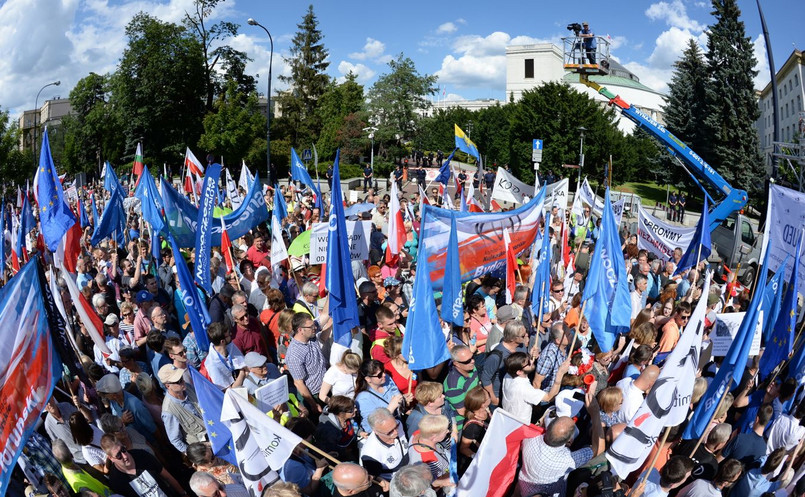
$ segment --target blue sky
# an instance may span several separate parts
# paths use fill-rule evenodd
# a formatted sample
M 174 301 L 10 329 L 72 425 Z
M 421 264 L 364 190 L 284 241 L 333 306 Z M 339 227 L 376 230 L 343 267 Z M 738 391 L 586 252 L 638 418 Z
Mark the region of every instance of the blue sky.
M 588 20 L 597 35 L 609 35 L 613 41 L 613 55 L 650 87 L 664 91 L 672 73 L 672 66 L 689 37 L 706 46 L 705 27 L 712 22 L 710 3 L 697 0 L 642 1 L 628 0 L 556 2 L 499 0 L 495 1 L 433 1 L 411 0 L 403 2 L 343 0 L 313 2 L 329 55 L 329 75 L 340 78 L 352 69 L 367 87 L 387 69 L 387 60 L 401 52 L 412 58 L 420 72 L 438 75 L 441 88 L 448 99 L 505 98 L 505 45 L 550 41 L 556 43 L 569 32 L 564 27 L 571 22 Z M 101 73 L 113 71 L 126 44 L 123 30 L 130 17 L 141 9 L 167 21 L 178 22 L 192 6 L 191 0 L 0 0 L 0 91 L 0 107 L 16 117 L 22 109 L 33 107 L 37 90 L 48 82 L 60 79 L 63 85 L 46 89 L 39 100 L 67 95 L 76 82 L 91 71 Z M 288 54 L 290 41 L 310 2 L 290 0 L 224 0 L 215 12 L 216 18 L 241 23 L 240 35 L 228 42 L 253 58 L 246 70 L 260 75 L 259 90 L 264 93 L 268 66 L 268 44 L 264 31 L 246 24 L 246 18 L 254 17 L 271 31 L 275 41 L 274 88 L 283 88 L 275 76 L 288 71 L 281 57 Z M 802 0 L 763 0 L 778 70 L 795 47 L 805 49 L 805 31 L 801 27 Z M 754 41 L 759 60 L 756 84 L 759 88 L 768 82 L 768 70 L 755 1 L 739 0 L 748 36 Z

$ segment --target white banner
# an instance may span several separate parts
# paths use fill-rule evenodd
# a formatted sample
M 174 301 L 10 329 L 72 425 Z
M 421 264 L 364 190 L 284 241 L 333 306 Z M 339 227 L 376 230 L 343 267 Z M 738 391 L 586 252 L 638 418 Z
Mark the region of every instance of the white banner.
M 504 201 L 520 204 L 526 203 L 530 198 L 534 196 L 535 188 L 522 182 L 502 167 L 498 168 L 492 195 L 492 198 Z
M 625 199 L 622 198 L 616 202 L 612 202 L 612 208 L 616 225 L 616 226 L 620 226 L 621 221 L 624 210 L 625 203 Z
M 638 210 L 638 224 L 637 226 L 638 248 L 648 250 L 663 260 L 669 260 L 673 254 L 673 250 L 678 247 L 684 252 L 692 241 L 695 233 L 696 227 L 681 227 L 668 224 L 647 213 L 641 206 Z
M 770 271 L 777 272 L 787 255 L 791 255 L 794 260 L 799 262 L 800 275 L 805 274 L 805 258 L 798 257 L 795 251 L 798 238 L 805 224 L 805 194 L 786 188 L 772 184 L 770 190 L 767 210 L 766 225 L 763 242 L 763 255 L 770 244 L 771 250 L 768 256 L 767 266 Z M 805 278 L 799 277 L 798 292 L 805 295 Z M 786 269 L 785 279 L 789 280 L 793 265 L 789 264 Z M 761 262 L 764 256 L 760 255 Z
M 597 197 L 589 184 L 586 177 L 576 192 L 579 202 L 574 202 L 574 207 L 576 207 L 577 211 L 573 211 L 573 214 L 582 214 L 582 209 L 584 204 L 592 207 L 592 211 L 596 216 L 601 217 L 603 210 L 603 201 Z
M 371 230 L 371 221 L 346 221 L 346 225 L 349 236 L 349 247 L 352 260 L 367 260 L 369 256 L 369 249 Z M 315 223 L 312 229 L 310 243 L 310 265 L 316 265 L 326 263 L 329 231 L 328 232 L 329 223 Z
M 279 375 L 281 376 L 255 390 L 254 395 L 257 403 L 257 407 L 262 411 L 267 413 L 279 405 L 286 403 L 289 399 L 289 391 L 287 377 L 286 375 Z
M 726 355 L 745 316 L 746 312 L 735 312 L 737 313 L 718 314 L 714 332 L 711 333 L 712 349 L 712 355 L 715 357 L 722 357 Z M 763 325 L 763 310 L 759 310 L 759 317 L 749 354 L 751 356 L 759 355 Z
M 569 195 L 569 180 L 566 178 L 559 181 L 546 185 L 545 209 L 550 209 L 555 205 L 559 207 L 563 214 L 567 207 Z
M 253 497 L 259 497 L 265 487 L 279 479 L 277 472 L 285 463 L 296 446 L 301 443 L 302 439 L 275 421 L 232 390 L 228 390 L 225 394 L 221 414 L 221 422 L 227 426 L 231 432 L 235 452 L 243 482 Z
M 668 356 L 654 385 L 637 411 L 629 422 L 626 428 L 607 451 L 606 456 L 616 474 L 625 479 L 629 474 L 641 466 L 649 454 L 664 427 L 676 425 L 684 421 L 688 413 L 696 375 L 704 327 L 704 320 L 707 309 L 706 299 L 700 299 L 677 345 Z M 708 294 L 710 283 L 710 274 L 707 274 L 702 294 Z

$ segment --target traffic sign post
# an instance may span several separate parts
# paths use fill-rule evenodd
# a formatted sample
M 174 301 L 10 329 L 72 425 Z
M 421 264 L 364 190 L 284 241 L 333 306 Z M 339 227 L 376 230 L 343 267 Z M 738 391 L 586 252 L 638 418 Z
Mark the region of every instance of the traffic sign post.
M 532 146 L 532 162 L 534 163 L 534 167 L 535 171 L 539 170 L 539 165 L 542 160 L 543 146 L 543 139 L 533 139 Z
M 308 160 L 309 162 L 312 158 L 312 153 L 310 149 L 304 149 L 302 155 L 302 160 L 307 162 Z

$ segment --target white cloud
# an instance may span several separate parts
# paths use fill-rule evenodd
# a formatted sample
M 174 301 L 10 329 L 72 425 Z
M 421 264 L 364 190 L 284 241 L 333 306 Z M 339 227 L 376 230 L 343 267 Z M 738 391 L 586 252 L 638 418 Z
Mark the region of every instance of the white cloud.
M 350 53 L 349 57 L 356 60 L 371 60 L 380 61 L 380 59 L 384 57 L 385 48 L 385 44 L 378 40 L 371 38 L 367 38 L 364 46 L 363 51 Z
M 531 44 L 545 41 L 526 36 L 517 36 L 513 38 L 507 33 L 498 31 L 492 33 L 485 37 L 478 35 L 459 36 L 453 43 L 453 50 L 456 55 L 448 55 L 443 58 L 441 67 L 436 73 L 440 83 L 447 83 L 455 85 L 461 88 L 474 87 L 488 88 L 505 86 L 506 69 L 505 54 L 506 45 L 519 44 Z
M 653 67 L 663 68 L 672 66 L 678 60 L 691 38 L 696 40 L 700 46 L 706 43 L 706 37 L 703 33 L 698 37 L 689 31 L 675 27 L 671 27 L 670 29 L 661 33 L 656 40 L 655 47 L 648 59 L 649 64 Z
M 610 50 L 617 50 L 618 48 L 626 46 L 627 42 L 627 38 L 624 36 L 614 36 L 610 38 Z
M 436 31 L 437 34 L 451 34 L 458 30 L 458 28 L 454 22 L 445 22 L 438 27 Z
M 242 32 L 228 40 L 228 44 L 234 49 L 245 52 L 252 60 L 246 64 L 246 73 L 257 76 L 257 91 L 262 94 L 266 93 L 269 68 L 270 52 L 268 39 L 262 30 L 253 35 L 247 35 Z M 291 67 L 285 63 L 284 54 L 275 50 L 272 65 L 272 94 L 287 89 L 287 85 L 279 81 L 278 76 L 291 76 Z
M 753 50 L 757 63 L 754 69 L 759 72 L 754 79 L 754 85 L 756 89 L 761 90 L 769 83 L 770 79 L 768 60 L 766 51 L 765 41 L 762 34 L 757 36 L 753 42 Z
M 686 8 L 681 0 L 674 0 L 670 2 L 663 1 L 652 4 L 645 12 L 646 16 L 653 20 L 664 20 L 669 26 L 692 31 L 703 31 L 704 27 L 701 23 L 692 19 L 687 15 Z
M 347 61 L 341 61 L 338 65 L 337 69 L 343 76 L 338 78 L 338 82 L 343 82 L 347 74 L 351 72 L 357 75 L 357 81 L 360 83 L 365 84 L 375 76 L 376 72 L 362 63 L 354 64 Z
M 453 102 L 464 101 L 467 99 L 461 95 L 453 93 L 447 93 L 447 94 L 443 99 L 444 101 Z
M 637 62 L 627 62 L 622 65 L 633 73 L 639 78 L 641 83 L 656 91 L 663 93 L 667 92 L 669 83 L 673 72 L 673 68 L 659 68 L 651 66 L 647 66 Z

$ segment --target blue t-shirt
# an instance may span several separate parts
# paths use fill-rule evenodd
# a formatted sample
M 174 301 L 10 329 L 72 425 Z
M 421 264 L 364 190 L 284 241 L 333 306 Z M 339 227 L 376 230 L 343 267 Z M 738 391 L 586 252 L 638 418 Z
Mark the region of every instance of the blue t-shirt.
M 310 482 L 313 474 L 316 468 L 315 462 L 305 454 L 298 455 L 300 456 L 293 455 L 286 461 L 279 473 L 282 480 L 288 483 L 292 483 L 296 484 L 301 488 L 306 487 Z

